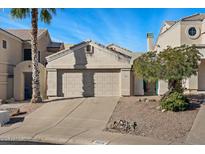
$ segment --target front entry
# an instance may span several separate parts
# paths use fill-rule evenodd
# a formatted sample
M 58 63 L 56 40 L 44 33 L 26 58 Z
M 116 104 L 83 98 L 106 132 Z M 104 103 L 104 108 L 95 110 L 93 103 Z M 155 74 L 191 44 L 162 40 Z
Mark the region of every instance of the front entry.
M 156 93 L 157 89 L 157 82 L 151 82 L 144 80 L 143 83 L 144 91 L 144 95 L 148 95 L 146 96 L 153 95 L 157 95 L 157 91 Z
M 31 99 L 32 95 L 32 66 L 32 62 L 30 61 L 24 61 L 20 63 L 14 68 L 14 96 L 15 100 L 21 101 L 24 100 Z M 40 72 L 39 76 L 40 80 L 40 90 L 41 96 L 44 100 L 46 97 L 46 69 L 41 63 L 37 64 L 39 65 Z
M 25 72 L 24 75 L 24 96 L 25 100 L 31 99 L 32 95 L 32 73 L 30 72 Z

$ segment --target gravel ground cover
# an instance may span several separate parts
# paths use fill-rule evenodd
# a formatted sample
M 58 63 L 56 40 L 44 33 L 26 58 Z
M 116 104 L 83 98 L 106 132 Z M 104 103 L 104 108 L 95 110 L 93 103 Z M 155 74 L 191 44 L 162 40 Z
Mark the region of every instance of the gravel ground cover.
M 196 101 L 191 104 L 189 110 L 182 112 L 173 112 L 169 111 L 163 112 L 158 109 L 159 105 L 159 101 L 160 97 L 158 96 L 153 96 L 151 97 L 122 97 L 116 107 L 107 125 L 106 129 L 107 131 L 116 132 L 126 133 L 115 129 L 111 129 L 111 127 L 115 121 L 124 120 L 131 122 L 131 123 L 136 122 L 137 126 L 134 132 L 128 132 L 134 135 L 145 136 L 168 141 L 172 144 L 183 144 L 185 140 L 187 135 L 191 128 L 200 107 L 200 103 Z

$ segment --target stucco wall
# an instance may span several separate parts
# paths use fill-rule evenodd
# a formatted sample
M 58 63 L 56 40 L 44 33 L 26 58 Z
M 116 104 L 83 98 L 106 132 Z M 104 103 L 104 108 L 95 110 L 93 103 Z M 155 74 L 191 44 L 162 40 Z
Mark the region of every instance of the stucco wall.
M 32 65 L 31 61 L 25 61 L 20 63 L 15 67 L 14 72 L 14 98 L 17 100 L 24 100 L 24 73 L 27 72 L 32 72 Z M 41 64 L 39 62 L 40 76 L 40 89 L 42 98 L 46 99 L 46 71 L 45 67 Z
M 45 57 L 50 55 L 53 54 L 47 51 L 47 47 L 51 42 L 50 37 L 48 33 L 49 32 L 44 32 L 40 38 L 39 37 L 38 44 L 38 48 L 40 52 L 41 56 L 40 54 L 40 61 L 44 66 L 46 62 L 46 61 Z
M 131 73 L 130 69 L 122 69 L 121 72 L 121 95 L 124 96 L 130 96 L 132 92 L 131 89 Z
M 0 90 L 0 99 L 5 99 L 9 98 L 13 96 L 13 92 L 11 91 L 10 90 L 13 85 L 13 67 L 21 61 L 22 53 L 22 42 L 14 37 L 9 36 L 7 33 L 3 32 L 0 29 Z M 7 48 L 5 50 L 2 46 L 2 40 L 6 40 L 7 44 Z
M 60 69 L 59 68 L 63 69 L 86 68 L 131 68 L 130 59 L 125 57 L 121 57 L 112 51 L 107 50 L 98 46 L 94 44 L 90 44 L 93 46 L 94 46 L 94 53 L 92 54 L 87 53 L 86 50 L 86 46 L 80 46 L 76 48 L 74 52 L 72 50 L 63 52 L 62 51 L 56 54 L 57 55 L 64 55 L 59 58 L 58 56 L 53 60 L 48 62 L 47 66 L 45 67 L 50 68 Z
M 188 45 L 197 44 L 201 44 L 202 42 L 202 35 L 205 35 L 203 34 L 198 37 L 199 38 L 194 39 L 190 39 L 189 35 L 187 35 L 187 31 L 189 27 L 190 28 L 192 26 L 193 26 L 200 29 L 200 33 L 201 33 L 202 23 L 199 21 L 187 21 L 185 22 L 181 22 L 181 31 L 178 35 L 180 34 L 181 36 L 180 45 L 186 44 Z
M 40 64 L 41 62 L 44 66 L 46 61 L 45 57 L 52 54 L 53 53 L 51 53 L 47 51 L 47 47 L 51 41 L 50 38 L 50 37 L 47 31 L 45 32 L 38 37 L 38 51 L 40 51 Z M 26 42 L 24 42 L 23 48 L 26 49 L 31 49 L 31 45 L 30 43 L 32 42 L 28 41 Z M 22 59 L 23 61 L 23 56 Z
M 58 78 L 57 80 L 57 69 L 47 69 L 48 73 L 47 74 L 47 96 L 52 97 L 54 96 L 57 97 L 57 88 L 58 90 L 57 82 Z
M 161 51 L 169 46 L 173 47 L 178 46 L 181 44 L 181 38 L 180 34 L 181 30 L 181 26 L 180 23 L 177 23 L 176 25 L 172 27 L 164 33 L 159 35 L 158 40 L 157 39 L 156 45 L 159 45 L 159 47 L 155 47 L 155 50 Z

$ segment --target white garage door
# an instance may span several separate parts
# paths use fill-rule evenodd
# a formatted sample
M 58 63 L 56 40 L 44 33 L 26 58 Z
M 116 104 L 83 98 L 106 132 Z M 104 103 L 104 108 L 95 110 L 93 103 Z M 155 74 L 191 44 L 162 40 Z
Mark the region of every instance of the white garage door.
M 93 96 L 119 96 L 120 94 L 120 85 L 119 78 L 120 80 L 119 73 L 120 75 L 119 70 L 62 70 L 58 71 L 58 94 L 59 96 L 70 97 L 74 97 Z

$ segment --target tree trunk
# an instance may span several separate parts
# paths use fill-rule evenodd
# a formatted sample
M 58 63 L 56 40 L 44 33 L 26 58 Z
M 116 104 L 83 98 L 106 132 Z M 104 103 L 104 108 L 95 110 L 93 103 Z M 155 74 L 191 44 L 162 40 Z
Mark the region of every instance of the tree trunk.
M 34 103 L 38 103 L 42 102 L 42 99 L 40 93 L 40 77 L 39 79 L 40 72 L 38 64 L 38 55 L 37 42 L 38 26 L 38 10 L 37 8 L 33 8 L 31 12 L 32 16 L 32 25 L 31 40 L 32 56 L 32 98 L 31 102 Z
M 182 93 L 183 91 L 182 84 L 182 80 L 169 80 L 168 87 L 169 91 L 172 91 L 170 92 L 174 91 Z

